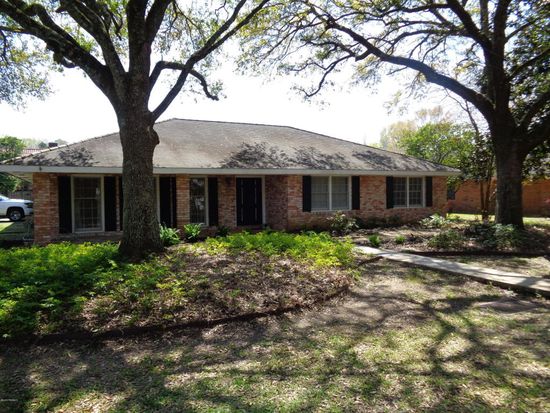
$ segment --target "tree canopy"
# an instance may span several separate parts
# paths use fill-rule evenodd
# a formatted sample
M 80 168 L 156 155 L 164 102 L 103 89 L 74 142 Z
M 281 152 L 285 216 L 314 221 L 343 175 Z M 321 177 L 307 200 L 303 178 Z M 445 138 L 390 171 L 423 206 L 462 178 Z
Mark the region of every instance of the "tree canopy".
M 262 20 L 249 29 L 243 61 L 251 61 L 255 64 L 275 63 L 284 72 L 299 73 L 311 78 L 316 74 L 319 80 L 310 88 L 302 87 L 306 96 L 314 96 L 331 80 L 331 76 L 348 63 L 353 64 L 356 80 L 369 84 L 380 79 L 383 74 L 411 74 L 411 87 L 418 91 L 430 84 L 443 88 L 475 107 L 486 121 L 496 160 L 498 180 L 497 221 L 522 226 L 521 189 L 521 172 L 524 159 L 531 150 L 550 138 L 550 9 L 546 0 L 389 0 L 368 1 L 346 0 L 300 0 L 285 2 L 276 10 L 267 10 L 262 13 Z
M 118 119 L 123 156 L 124 228 L 120 251 L 131 258 L 139 258 L 150 252 L 162 249 L 156 212 L 153 172 L 153 153 L 160 140 L 154 129 L 155 122 L 166 110 L 182 90 L 201 90 L 207 97 L 216 100 L 219 87 L 209 76 L 223 45 L 244 27 L 265 7 L 269 0 L 209 0 L 204 2 L 168 0 L 0 0 L 0 24 L 1 34 L 9 33 L 13 38 L 37 40 L 44 43 L 54 63 L 65 69 L 77 68 L 83 71 L 108 99 Z M 164 89 L 158 87 L 163 78 L 168 86 Z
M 25 147 L 25 143 L 22 140 L 12 136 L 4 136 L 0 138 L 0 162 L 20 156 Z M 4 173 L 0 173 L 0 194 L 5 194 L 14 190 L 15 190 L 21 181 L 19 178 Z

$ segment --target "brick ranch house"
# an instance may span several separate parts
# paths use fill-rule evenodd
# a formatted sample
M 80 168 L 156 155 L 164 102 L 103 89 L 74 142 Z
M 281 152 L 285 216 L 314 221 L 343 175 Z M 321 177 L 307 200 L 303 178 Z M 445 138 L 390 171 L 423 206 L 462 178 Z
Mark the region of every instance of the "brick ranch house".
M 188 223 L 200 223 L 212 230 L 221 225 L 233 229 L 268 226 L 273 229 L 290 230 L 326 226 L 328 217 L 335 211 L 343 211 L 360 218 L 397 216 L 404 221 L 413 221 L 437 212 L 446 213 L 446 177 L 458 174 L 457 170 L 415 158 L 290 127 L 237 123 L 172 119 L 158 123 L 155 128 L 161 139 L 154 156 L 158 219 L 167 226 L 181 228 Z M 123 229 L 121 215 L 124 196 L 121 189 L 122 153 L 119 136 L 115 133 L 21 157 L 0 166 L 0 171 L 32 179 L 34 196 L 34 241 L 39 243 L 120 233 Z

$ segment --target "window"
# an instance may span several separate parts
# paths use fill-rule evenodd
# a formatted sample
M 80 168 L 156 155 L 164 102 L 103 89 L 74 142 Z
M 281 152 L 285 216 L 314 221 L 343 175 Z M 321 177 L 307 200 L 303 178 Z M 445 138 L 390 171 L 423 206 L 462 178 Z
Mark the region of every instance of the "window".
M 349 177 L 317 177 L 313 176 L 311 180 L 311 210 L 314 211 L 341 210 L 346 210 L 350 209 L 350 202 Z
M 331 192 L 332 200 L 332 210 L 344 210 L 349 209 L 349 192 L 348 177 L 331 177 L 332 189 L 332 194 Z
M 393 181 L 393 187 L 394 207 L 423 207 L 424 203 L 424 178 L 420 177 L 395 177 Z
M 330 209 L 329 204 L 329 177 L 312 177 L 311 187 L 312 197 L 312 211 L 321 210 L 326 210 Z
M 101 200 L 101 178 L 77 177 L 73 177 L 74 224 L 75 231 L 103 231 Z
M 407 178 L 394 178 L 394 207 L 407 207 Z
M 423 185 L 423 178 L 418 178 L 408 178 L 409 188 L 409 198 L 408 207 L 423 207 L 423 193 L 422 189 Z
M 206 218 L 207 215 L 206 210 L 206 178 L 190 178 L 190 223 L 198 223 L 205 224 L 207 223 Z

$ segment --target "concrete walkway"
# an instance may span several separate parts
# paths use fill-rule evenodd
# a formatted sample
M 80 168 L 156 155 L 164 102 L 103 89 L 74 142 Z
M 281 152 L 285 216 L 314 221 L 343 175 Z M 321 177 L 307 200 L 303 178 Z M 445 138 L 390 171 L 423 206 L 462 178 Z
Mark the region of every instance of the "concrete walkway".
M 467 276 L 482 282 L 489 283 L 510 289 L 539 294 L 550 298 L 550 280 L 539 277 L 526 276 L 518 273 L 508 272 L 440 259 L 407 253 L 403 253 L 394 251 L 363 246 L 357 246 L 357 249 L 361 252 L 382 257 L 386 259 L 420 266 L 449 273 Z

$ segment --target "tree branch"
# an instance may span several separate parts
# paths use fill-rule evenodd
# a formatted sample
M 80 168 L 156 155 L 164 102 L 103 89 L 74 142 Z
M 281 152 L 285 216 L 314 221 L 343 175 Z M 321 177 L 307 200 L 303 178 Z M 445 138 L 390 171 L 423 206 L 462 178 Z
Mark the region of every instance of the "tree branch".
M 428 82 L 433 83 L 448 89 L 470 102 L 488 119 L 493 118 L 493 110 L 491 102 L 484 96 L 476 91 L 465 86 L 456 80 L 446 75 L 439 73 L 434 69 L 422 62 L 411 58 L 391 55 L 386 53 L 350 28 L 342 26 L 329 18 L 326 22 L 327 26 L 344 33 L 351 37 L 352 39 L 366 48 L 368 53 L 378 57 L 381 61 L 403 66 L 413 69 L 423 74 Z
M 157 119 L 169 106 L 181 90 L 190 72 L 197 63 L 205 58 L 222 45 L 229 38 L 237 32 L 243 27 L 247 25 L 256 14 L 261 11 L 270 0 L 263 0 L 235 25 L 231 27 L 237 20 L 243 7 L 248 0 L 240 0 L 234 8 L 231 15 L 208 39 L 202 47 L 191 55 L 184 65 L 187 69 L 182 71 L 175 84 L 158 106 L 153 111 L 153 119 Z

